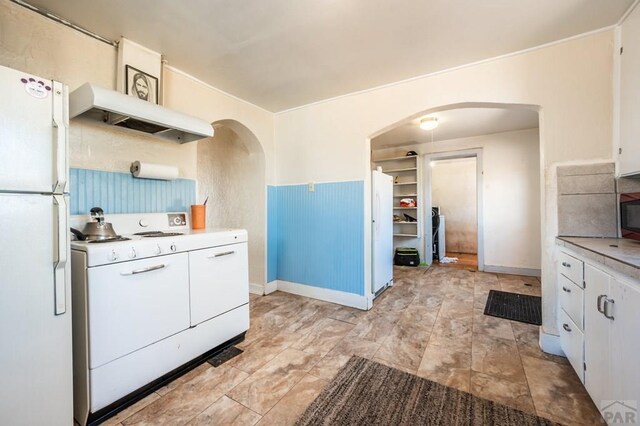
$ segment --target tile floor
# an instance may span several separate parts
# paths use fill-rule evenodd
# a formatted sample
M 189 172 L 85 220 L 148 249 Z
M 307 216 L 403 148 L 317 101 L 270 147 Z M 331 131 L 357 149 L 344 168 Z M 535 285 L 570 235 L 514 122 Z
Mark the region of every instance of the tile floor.
M 434 267 L 429 270 L 421 268 L 396 268 L 395 285 L 376 300 L 373 310 L 367 312 L 280 292 L 263 297 L 251 296 L 251 327 L 240 346 L 244 353 L 217 368 L 204 364 L 107 421 L 107 425 L 181 425 L 246 424 L 291 425 L 354 353 L 474 394 L 567 424 L 602 424 L 601 418 L 566 359 L 542 353 L 537 346 L 537 327 L 482 315 L 489 289 L 494 289 L 540 295 L 540 282 L 535 278 L 474 272 L 457 268 Z

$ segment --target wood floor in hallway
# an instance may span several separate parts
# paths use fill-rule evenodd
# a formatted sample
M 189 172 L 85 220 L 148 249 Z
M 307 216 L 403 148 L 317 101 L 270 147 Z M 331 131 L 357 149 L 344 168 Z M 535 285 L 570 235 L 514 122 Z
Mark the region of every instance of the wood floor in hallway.
M 494 289 L 540 296 L 540 281 L 535 278 L 474 272 L 463 269 L 436 266 L 430 269 L 402 267 L 395 268 L 395 285 L 376 299 L 373 310 L 363 311 L 281 292 L 261 297 L 252 295 L 250 302 L 251 327 L 240 346 L 245 352 L 217 368 L 203 364 L 108 421 L 107 425 L 197 425 L 240 424 L 291 425 L 348 360 L 354 354 L 529 412 L 566 424 L 603 424 L 598 412 L 566 359 L 543 353 L 538 346 L 538 327 L 487 316 L 483 312 L 489 290 Z

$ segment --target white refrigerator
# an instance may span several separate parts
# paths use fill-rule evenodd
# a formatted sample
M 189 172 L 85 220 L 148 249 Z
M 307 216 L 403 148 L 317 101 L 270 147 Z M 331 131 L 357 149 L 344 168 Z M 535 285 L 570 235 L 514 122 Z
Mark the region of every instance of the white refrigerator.
M 372 171 L 372 292 L 375 294 L 387 285 L 391 285 L 393 280 L 393 177 L 385 174 L 378 170 Z
M 68 89 L 63 84 L 0 66 L 0 340 L 0 425 L 57 425 L 73 425 L 71 296 L 70 289 L 68 213 Z

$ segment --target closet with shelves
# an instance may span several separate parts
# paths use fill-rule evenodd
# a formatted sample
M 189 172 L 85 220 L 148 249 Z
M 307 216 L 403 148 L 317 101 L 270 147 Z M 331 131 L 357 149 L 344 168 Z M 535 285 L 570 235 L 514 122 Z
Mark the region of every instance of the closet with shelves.
M 393 176 L 394 184 L 393 204 L 394 215 L 400 217 L 400 220 L 394 220 L 394 247 L 411 245 L 409 239 L 420 239 L 422 223 L 422 200 L 420 195 L 421 181 L 420 183 L 419 155 L 410 155 L 397 157 L 385 158 L 374 161 L 375 165 L 382 168 L 383 173 Z M 401 204 L 403 199 L 411 199 L 415 203 Z M 419 244 L 413 244 L 418 248 Z

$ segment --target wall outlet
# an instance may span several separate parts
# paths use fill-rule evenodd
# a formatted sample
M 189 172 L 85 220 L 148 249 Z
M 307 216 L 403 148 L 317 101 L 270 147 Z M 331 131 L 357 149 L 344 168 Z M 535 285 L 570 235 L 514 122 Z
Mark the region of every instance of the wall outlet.
M 313 182 L 309 182 L 308 185 L 308 192 L 314 192 L 315 190 L 315 183 Z

